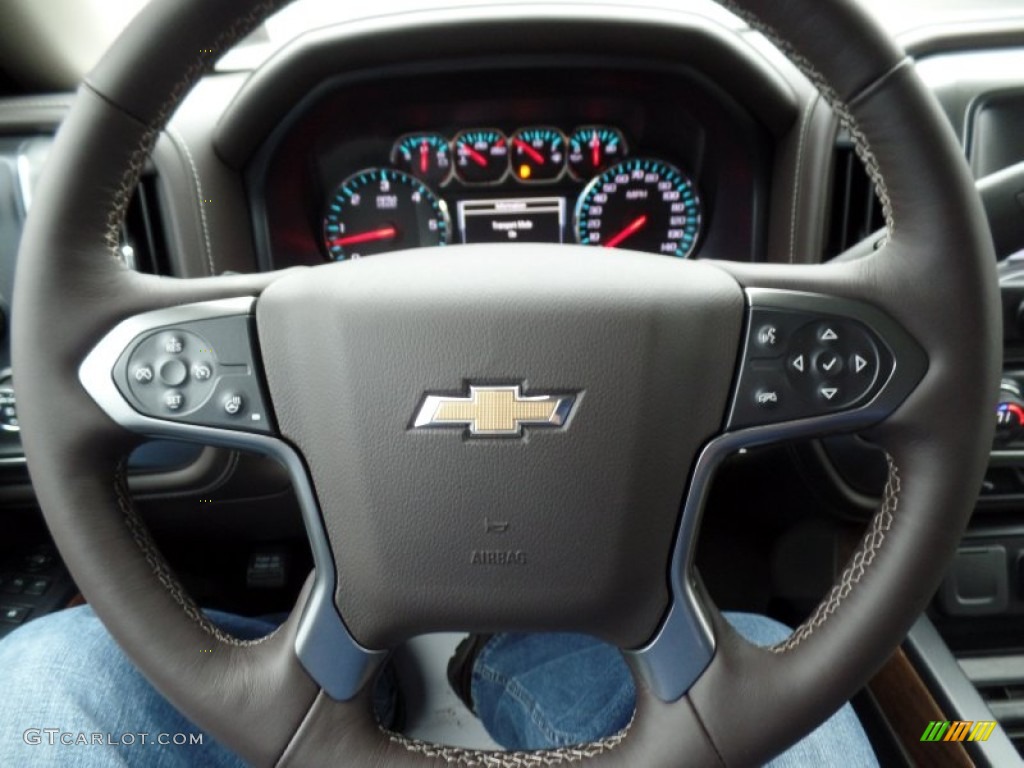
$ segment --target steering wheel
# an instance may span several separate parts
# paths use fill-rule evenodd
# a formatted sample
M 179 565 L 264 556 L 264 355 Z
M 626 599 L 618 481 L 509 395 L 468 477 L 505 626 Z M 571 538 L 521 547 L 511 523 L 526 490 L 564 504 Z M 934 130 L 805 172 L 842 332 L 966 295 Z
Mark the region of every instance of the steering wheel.
M 782 751 L 844 703 L 888 657 L 935 590 L 966 522 L 986 465 L 999 372 L 999 302 L 990 237 L 968 171 L 949 126 L 906 57 L 853 2 L 739 0 L 727 4 L 773 40 L 810 77 L 848 126 L 885 206 L 888 234 L 884 245 L 862 259 L 811 267 L 695 261 L 571 246 L 470 246 L 409 252 L 277 273 L 180 281 L 126 270 L 117 255 L 119 225 L 143 164 L 172 111 L 218 56 L 284 2 L 156 0 L 141 13 L 85 82 L 59 133 L 20 248 L 14 307 L 14 361 L 24 444 L 39 501 L 68 567 L 104 624 L 151 682 L 188 717 L 255 764 L 442 765 L 605 765 L 754 764 Z M 856 553 L 822 603 L 785 643 L 766 649 L 747 644 L 725 623 L 693 571 L 692 551 L 707 488 L 721 459 L 739 447 L 844 430 L 865 432 L 891 456 L 885 496 Z M 369 684 L 390 648 L 416 634 L 437 631 L 577 631 L 605 638 L 625 651 L 637 678 L 637 713 L 628 729 L 600 743 L 546 752 L 489 754 L 422 743 L 381 729 L 370 710 Z M 317 569 L 286 623 L 268 639 L 242 643 L 207 622 L 156 549 L 125 490 L 125 455 L 145 436 L 171 436 L 263 451 L 287 464 L 302 504 Z M 839 359 L 841 378 L 810 377 L 824 357 Z

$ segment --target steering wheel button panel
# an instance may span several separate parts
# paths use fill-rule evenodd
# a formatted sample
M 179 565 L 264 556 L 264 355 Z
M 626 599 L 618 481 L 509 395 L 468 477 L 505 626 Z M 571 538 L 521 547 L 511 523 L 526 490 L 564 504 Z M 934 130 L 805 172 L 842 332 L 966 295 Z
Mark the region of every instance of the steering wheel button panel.
M 747 291 L 750 308 L 744 357 L 728 428 L 736 429 L 809 419 L 850 412 L 864 416 L 866 408 L 876 402 L 883 391 L 898 383 L 891 393 L 917 383 L 925 368 L 925 357 L 915 343 L 893 321 L 868 305 L 814 294 L 758 289 Z M 901 375 L 897 381 L 897 357 L 901 362 Z
M 273 428 L 260 381 L 256 371 L 249 332 L 251 319 L 248 314 L 229 314 L 225 316 L 183 321 L 167 327 L 158 321 L 133 337 L 120 353 L 113 370 L 114 381 L 120 393 L 134 410 L 144 416 L 191 425 L 270 433 Z M 151 386 L 154 379 L 162 386 Z

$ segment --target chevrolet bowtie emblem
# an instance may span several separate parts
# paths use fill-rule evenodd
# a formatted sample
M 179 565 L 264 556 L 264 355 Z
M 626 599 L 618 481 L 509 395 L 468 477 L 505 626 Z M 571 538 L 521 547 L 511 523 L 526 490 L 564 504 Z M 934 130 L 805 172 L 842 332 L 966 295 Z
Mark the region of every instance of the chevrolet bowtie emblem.
M 523 396 L 520 386 L 470 386 L 468 397 L 427 394 L 413 421 L 413 429 L 448 427 L 465 427 L 472 437 L 485 437 L 520 436 L 524 427 L 564 427 L 576 402 L 576 396 L 571 394 L 535 395 Z

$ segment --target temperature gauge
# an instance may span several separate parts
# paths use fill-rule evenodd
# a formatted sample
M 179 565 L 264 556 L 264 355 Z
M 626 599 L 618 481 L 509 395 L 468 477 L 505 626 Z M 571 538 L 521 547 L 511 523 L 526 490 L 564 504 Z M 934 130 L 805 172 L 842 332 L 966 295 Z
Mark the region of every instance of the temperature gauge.
M 614 128 L 602 126 L 585 126 L 576 129 L 569 139 L 568 156 L 568 164 L 571 175 L 578 180 L 587 180 L 624 158 L 627 153 L 627 145 L 621 132 Z
M 491 184 L 500 182 L 508 172 L 508 142 L 503 133 L 495 129 L 478 129 L 460 132 L 453 141 L 455 157 L 455 173 L 460 180 L 469 184 Z
M 446 138 L 440 134 L 430 133 L 414 133 L 404 135 L 397 140 L 392 150 L 391 157 L 392 164 L 430 185 L 439 186 L 448 181 L 452 171 L 452 163 L 450 147 Z
M 561 176 L 566 165 L 566 139 L 558 129 L 547 127 L 535 127 L 518 130 L 511 138 L 511 161 L 512 173 L 522 182 L 552 181 Z

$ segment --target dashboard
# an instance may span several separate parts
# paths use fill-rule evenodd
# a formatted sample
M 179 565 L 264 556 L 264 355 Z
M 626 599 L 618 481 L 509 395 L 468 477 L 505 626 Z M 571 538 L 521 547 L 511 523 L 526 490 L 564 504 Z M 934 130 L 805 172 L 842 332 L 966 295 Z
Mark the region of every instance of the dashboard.
M 675 258 L 720 258 L 755 261 L 763 258 L 766 200 L 771 182 L 772 141 L 767 131 L 723 89 L 690 71 L 599 66 L 590 60 L 552 66 L 523 61 L 511 66 L 453 64 L 450 72 L 392 77 L 372 83 L 327 83 L 297 108 L 258 153 L 248 176 L 261 261 L 268 269 L 357 258 L 405 248 L 486 243 L 567 243 L 645 251 Z

